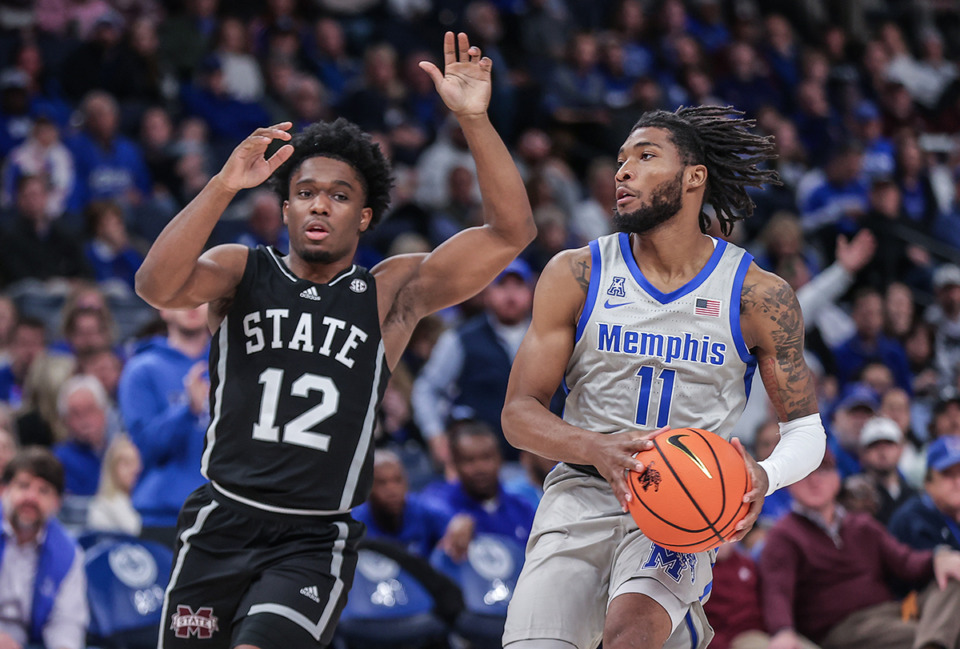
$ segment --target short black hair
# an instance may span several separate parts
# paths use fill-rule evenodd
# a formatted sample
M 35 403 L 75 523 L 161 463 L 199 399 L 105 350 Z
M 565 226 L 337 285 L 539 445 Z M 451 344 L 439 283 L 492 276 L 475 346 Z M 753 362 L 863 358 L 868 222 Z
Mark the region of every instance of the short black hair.
M 473 437 L 488 438 L 493 440 L 499 454 L 500 451 L 499 442 L 496 434 L 492 428 L 484 422 L 478 419 L 460 419 L 452 422 L 449 426 L 446 432 L 448 438 L 451 455 L 455 458 L 459 455 L 459 448 L 460 444 L 463 439 Z
M 674 112 L 657 110 L 644 113 L 630 131 L 648 127 L 665 129 L 670 133 L 672 142 L 678 148 L 683 165 L 705 165 L 708 173 L 704 202 L 713 206 L 722 231 L 726 236 L 731 233 L 735 221 L 751 216 L 755 205 L 746 190 L 748 186 L 759 187 L 766 183 L 782 184 L 776 171 L 771 169 L 761 169 L 758 165 L 776 158 L 775 147 L 772 137 L 750 132 L 755 125 L 755 120 L 741 119 L 744 113 L 729 106 L 709 106 L 681 107 Z M 700 210 L 700 228 L 705 233 L 710 225 L 710 217 Z
M 370 224 L 371 229 L 377 224 L 389 206 L 390 192 L 393 182 L 390 164 L 370 135 L 361 130 L 357 125 L 344 118 L 339 118 L 332 122 L 316 122 L 305 128 L 293 137 L 290 143 L 294 146 L 294 151 L 290 158 L 274 172 L 271 178 L 271 187 L 283 201 L 289 200 L 289 185 L 291 178 L 305 160 L 314 157 L 326 157 L 347 163 L 356 170 L 364 185 L 363 189 L 366 195 L 365 206 L 372 208 L 373 214 Z
M 63 495 L 65 484 L 64 470 L 62 464 L 49 449 L 39 446 L 28 446 L 19 451 L 10 461 L 4 469 L 2 476 L 2 484 L 7 487 L 18 473 L 25 472 L 49 482 L 56 490 L 59 495 Z

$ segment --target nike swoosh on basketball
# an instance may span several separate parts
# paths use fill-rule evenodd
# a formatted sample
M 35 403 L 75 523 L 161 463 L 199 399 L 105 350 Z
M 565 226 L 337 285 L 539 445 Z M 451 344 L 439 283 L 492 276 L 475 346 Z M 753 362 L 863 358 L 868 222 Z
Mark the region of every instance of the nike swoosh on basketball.
M 604 304 L 604 308 L 610 309 L 628 305 L 634 303 L 631 301 L 624 302 L 618 303 L 611 303 L 609 299 L 607 299 Z
M 687 436 L 686 434 L 676 434 L 667 438 L 668 443 L 681 451 L 689 457 L 700 469 L 710 480 L 713 477 L 703 463 L 680 439 Z

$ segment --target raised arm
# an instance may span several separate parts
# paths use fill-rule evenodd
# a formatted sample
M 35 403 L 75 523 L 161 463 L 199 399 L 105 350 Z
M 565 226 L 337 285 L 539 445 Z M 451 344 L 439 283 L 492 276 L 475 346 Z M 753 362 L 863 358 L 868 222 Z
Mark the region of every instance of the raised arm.
M 456 39 L 451 31 L 444 37 L 444 72 L 428 61 L 419 64 L 429 74 L 445 104 L 456 117 L 465 135 L 476 164 L 478 181 L 482 196 L 484 225 L 460 232 L 429 254 L 390 258 L 373 270 L 380 286 L 392 287 L 397 303 L 414 317 L 411 321 L 450 305 L 458 303 L 477 293 L 493 280 L 535 237 L 536 231 L 524 184 L 509 152 L 490 121 L 487 112 L 491 91 L 491 59 L 482 57 L 479 48 L 470 45 L 466 34 L 461 33 Z
M 643 469 L 631 456 L 649 445 L 645 440 L 648 434 L 637 432 L 606 435 L 572 426 L 549 411 L 549 403 L 563 377 L 574 347 L 577 321 L 584 304 L 589 283 L 591 258 L 588 248 L 558 253 L 543 271 L 535 293 L 532 322 L 512 366 L 502 417 L 503 430 L 508 441 L 516 447 L 552 459 L 593 466 L 607 479 L 624 510 L 630 497 L 624 474 L 625 469 Z
M 804 477 L 819 465 L 825 449 L 825 434 L 819 415 L 814 379 L 804 359 L 804 323 L 799 304 L 793 290 L 782 278 L 751 265 L 745 279 L 741 296 L 741 323 L 745 341 L 756 358 L 762 382 L 780 420 L 780 439 L 770 457 L 758 464 L 741 449 L 750 469 L 754 488 L 746 495 L 753 502 L 746 518 L 738 527 L 741 539 L 755 522 L 765 496 Z
M 237 192 L 262 184 L 293 152 L 292 146 L 284 145 L 268 159 L 263 156 L 273 139 L 289 140 L 291 123 L 285 122 L 271 127 L 258 129 L 237 146 L 219 173 L 211 179 L 199 194 L 167 225 L 154 242 L 136 275 L 137 294 L 156 308 L 192 308 L 230 295 L 242 276 L 247 254 L 246 247 L 234 245 L 219 246 L 203 254 L 204 247 L 215 225 Z

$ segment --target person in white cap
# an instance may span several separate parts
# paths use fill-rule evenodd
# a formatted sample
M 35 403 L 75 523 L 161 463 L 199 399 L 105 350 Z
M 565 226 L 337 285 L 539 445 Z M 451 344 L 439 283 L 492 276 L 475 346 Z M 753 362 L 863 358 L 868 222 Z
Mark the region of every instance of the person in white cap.
M 890 520 L 889 529 L 901 541 L 917 549 L 925 550 L 944 545 L 960 551 L 960 436 L 949 435 L 936 439 L 927 450 L 927 470 L 924 483 L 924 492 L 916 496 L 900 507 Z
M 862 428 L 859 443 L 859 458 L 863 474 L 875 490 L 879 505 L 879 509 L 874 515 L 880 522 L 886 524 L 893 512 L 901 505 L 916 494 L 916 490 L 908 484 L 898 469 L 898 465 L 903 449 L 903 434 L 895 421 L 886 417 L 878 416 L 867 421 Z

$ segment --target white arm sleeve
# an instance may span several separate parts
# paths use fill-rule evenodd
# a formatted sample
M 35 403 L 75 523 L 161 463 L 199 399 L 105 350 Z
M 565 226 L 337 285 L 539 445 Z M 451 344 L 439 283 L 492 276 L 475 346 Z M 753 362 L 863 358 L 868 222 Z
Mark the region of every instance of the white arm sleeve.
M 780 424 L 780 439 L 768 458 L 757 463 L 766 471 L 769 483 L 766 495 L 768 496 L 781 487 L 789 485 L 803 478 L 819 466 L 824 454 L 826 442 L 825 432 L 819 412 Z

